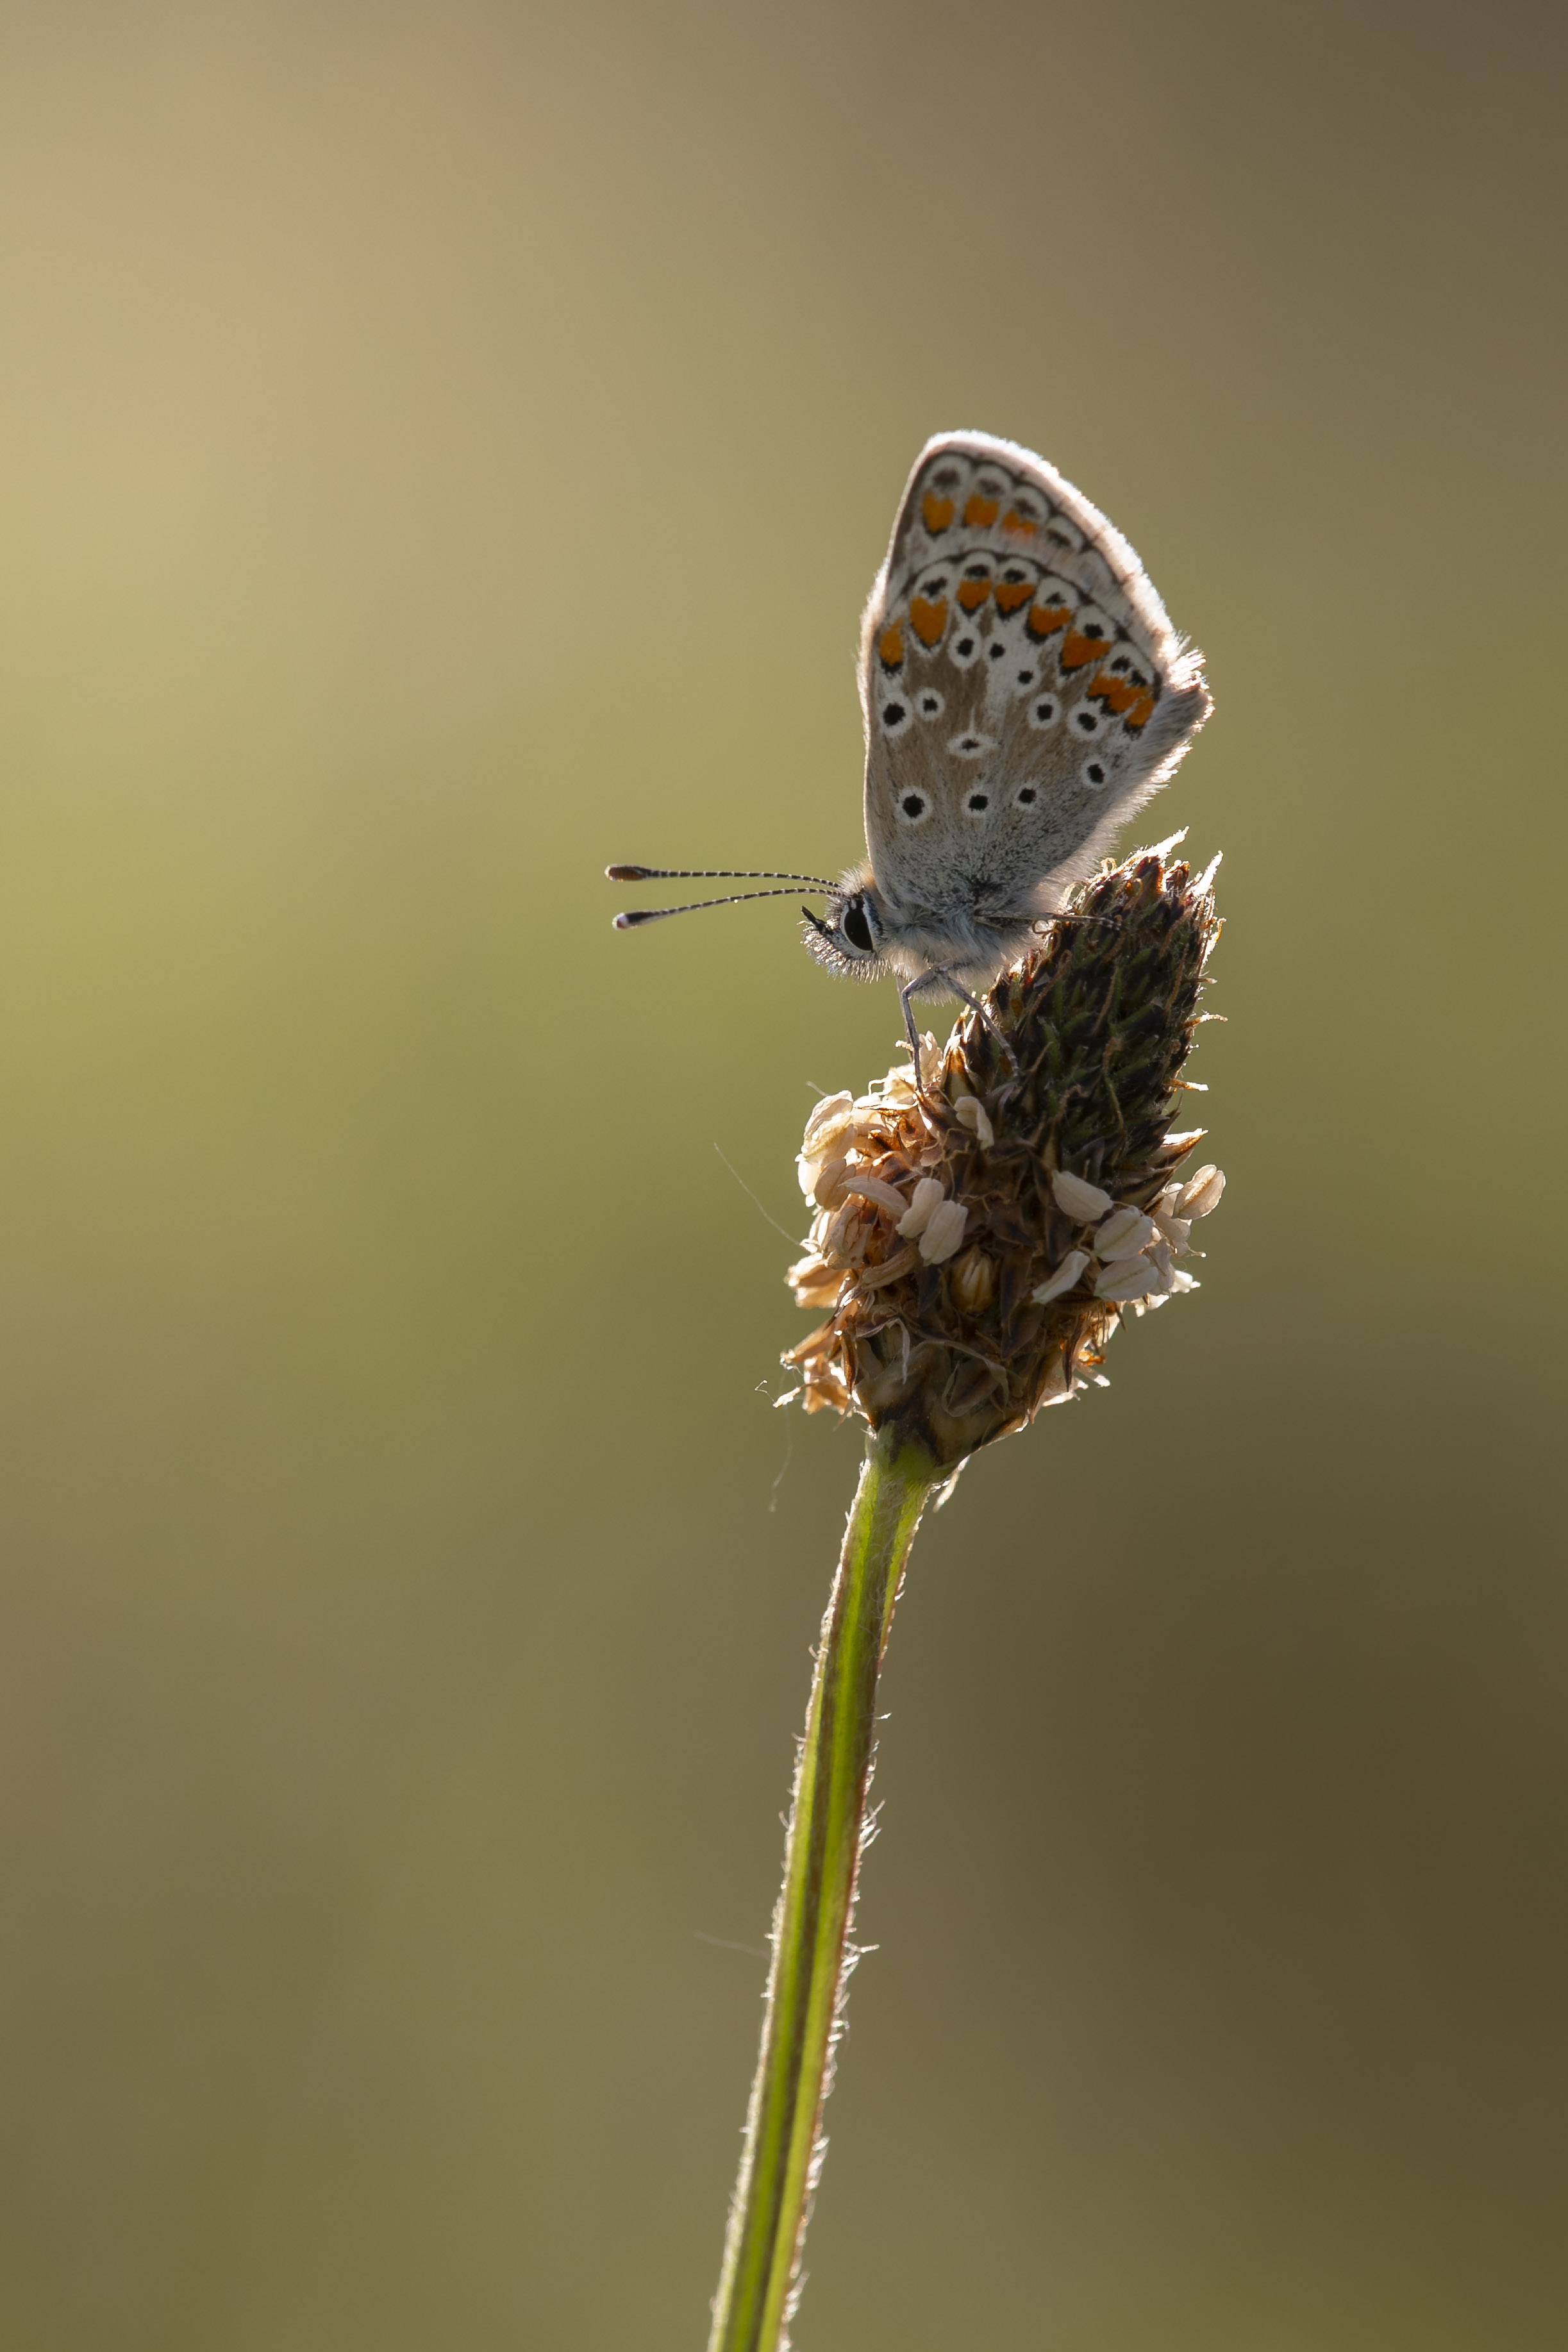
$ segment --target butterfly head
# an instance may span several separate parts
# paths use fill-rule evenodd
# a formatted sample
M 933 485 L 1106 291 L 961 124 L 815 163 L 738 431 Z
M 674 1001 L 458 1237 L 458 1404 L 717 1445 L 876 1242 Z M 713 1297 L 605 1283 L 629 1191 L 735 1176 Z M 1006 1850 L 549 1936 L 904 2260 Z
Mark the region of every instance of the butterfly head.
M 803 940 L 808 951 L 824 967 L 837 975 L 872 982 L 887 975 L 890 969 L 884 953 L 886 919 L 875 888 L 854 876 L 829 896 L 823 919 L 804 908 Z

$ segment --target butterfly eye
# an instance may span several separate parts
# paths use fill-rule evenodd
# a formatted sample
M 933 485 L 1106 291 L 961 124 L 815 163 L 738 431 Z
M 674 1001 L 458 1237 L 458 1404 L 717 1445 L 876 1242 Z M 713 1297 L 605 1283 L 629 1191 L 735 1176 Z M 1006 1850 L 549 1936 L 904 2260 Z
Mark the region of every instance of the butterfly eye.
M 842 930 L 848 942 L 862 953 L 868 954 L 874 952 L 874 943 L 863 901 L 858 898 L 849 902 L 842 921 Z
M 901 796 L 899 805 L 904 817 L 912 823 L 917 821 L 925 814 L 926 803 L 923 797 L 915 792 Z

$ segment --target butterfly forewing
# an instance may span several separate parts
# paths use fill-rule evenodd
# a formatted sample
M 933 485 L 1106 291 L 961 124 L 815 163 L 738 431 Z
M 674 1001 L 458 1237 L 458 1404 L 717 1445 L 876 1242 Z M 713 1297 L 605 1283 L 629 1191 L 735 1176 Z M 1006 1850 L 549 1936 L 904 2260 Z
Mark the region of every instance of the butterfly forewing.
M 928 443 L 912 473 L 865 617 L 860 675 L 868 738 L 864 814 L 873 877 L 895 929 L 905 919 L 924 938 L 945 916 L 1003 925 L 1053 911 L 1072 881 L 1089 872 L 1121 824 L 1166 779 L 1210 708 L 1198 655 L 1184 650 L 1134 551 L 1102 515 L 1043 461 L 1017 446 L 980 435 L 951 435 Z

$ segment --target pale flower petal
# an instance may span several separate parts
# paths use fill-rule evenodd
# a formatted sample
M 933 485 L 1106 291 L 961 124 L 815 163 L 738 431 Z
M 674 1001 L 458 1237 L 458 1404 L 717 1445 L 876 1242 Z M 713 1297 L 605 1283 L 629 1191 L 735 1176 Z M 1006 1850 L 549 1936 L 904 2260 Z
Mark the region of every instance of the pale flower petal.
M 1136 1208 L 1125 1206 L 1117 1210 L 1097 1228 L 1093 1244 L 1095 1255 L 1104 1262 L 1132 1256 L 1148 1247 L 1156 1238 L 1156 1227 L 1152 1219 Z
M 929 1177 L 921 1179 L 916 1184 L 909 1208 L 899 1223 L 897 1229 L 901 1237 L 910 1240 L 923 1234 L 933 1213 L 945 1198 L 944 1188 L 937 1180 Z
M 1218 1204 L 1226 1187 L 1226 1179 L 1222 1171 L 1215 1164 L 1205 1164 L 1184 1186 L 1178 1205 L 1179 1213 L 1192 1221 L 1209 1214 Z
M 859 1203 L 851 1199 L 847 1199 L 828 1221 L 817 1247 L 820 1255 L 830 1265 L 847 1268 L 858 1264 L 864 1256 L 871 1220 Z
M 836 1304 L 843 1278 L 842 1273 L 826 1266 L 817 1255 L 810 1253 L 790 1267 L 786 1278 L 794 1291 L 796 1304 L 804 1307 L 827 1307 Z
M 1077 1223 L 1087 1223 L 1103 1217 L 1113 1205 L 1110 1195 L 1100 1188 L 1064 1171 L 1058 1171 L 1052 1176 L 1052 1192 L 1058 1206 Z
M 942 1200 L 931 1213 L 920 1238 L 921 1255 L 930 1265 L 941 1264 L 952 1255 L 961 1245 L 968 1214 L 967 1207 L 950 1200 Z
M 898 1218 L 902 1218 L 909 1205 L 904 1197 L 893 1186 L 856 1171 L 848 1173 L 845 1180 L 845 1189 L 849 1193 L 876 1203 Z
M 1154 1214 L 1154 1221 L 1165 1243 L 1174 1251 L 1179 1254 L 1188 1246 L 1192 1221 L 1168 1213 L 1158 1207 Z
M 849 1171 L 849 1163 L 846 1158 L 835 1157 L 821 1164 L 817 1170 L 811 1197 L 815 1200 L 819 1208 L 832 1210 L 839 1206 L 844 1199 L 846 1187 L 845 1181 Z
M 861 1290 L 873 1290 L 901 1279 L 919 1264 L 919 1251 L 915 1244 L 910 1243 L 879 1265 L 860 1267 L 857 1275 L 858 1285 Z
M 803 1145 L 803 1153 L 808 1158 L 820 1159 L 826 1156 L 826 1130 L 847 1121 L 852 1109 L 852 1097 L 847 1089 L 818 1100 L 808 1117 Z
M 961 1097 L 954 1106 L 955 1115 L 960 1124 L 974 1134 L 982 1146 L 988 1147 L 995 1140 L 993 1125 L 980 1099 L 973 1096 Z
M 1089 1261 L 1089 1252 L 1079 1249 L 1069 1253 L 1048 1278 L 1035 1287 L 1029 1296 L 1036 1304 L 1047 1304 L 1071 1288 L 1078 1283 Z

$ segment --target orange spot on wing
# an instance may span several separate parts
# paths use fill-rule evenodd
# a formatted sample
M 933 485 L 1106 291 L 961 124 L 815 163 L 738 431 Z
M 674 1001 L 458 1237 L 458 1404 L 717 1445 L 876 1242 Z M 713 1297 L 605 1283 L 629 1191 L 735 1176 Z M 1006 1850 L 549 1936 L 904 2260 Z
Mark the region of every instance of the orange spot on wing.
M 1108 649 L 1106 640 L 1100 637 L 1091 637 L 1073 629 L 1068 633 L 1061 651 L 1060 663 L 1063 669 L 1070 670 L 1081 667 L 1089 661 L 1102 656 Z
M 957 591 L 959 601 L 965 612 L 973 614 L 990 597 L 992 584 L 989 580 L 966 580 L 961 582 Z
M 1145 689 L 1127 715 L 1125 724 L 1130 730 L 1138 731 L 1145 725 L 1154 710 L 1157 698 L 1153 690 Z
M 1011 614 L 1030 600 L 1033 593 L 1032 584 L 1026 582 L 1021 583 L 1003 582 L 997 583 L 994 593 L 998 609 L 1005 614 Z
M 999 511 L 999 502 L 984 497 L 977 491 L 969 498 L 964 509 L 963 520 L 965 526 L 985 528 L 994 523 Z
M 911 600 L 910 618 L 916 634 L 927 647 L 933 647 L 941 639 L 947 625 L 948 606 L 945 596 L 934 603 L 917 595 Z
M 1142 689 L 1128 681 L 1115 677 L 1102 669 L 1086 689 L 1089 696 L 1108 705 L 1111 711 L 1119 716 L 1129 710 L 1139 699 Z
M 890 669 L 900 666 L 903 658 L 903 644 L 901 627 L 895 623 L 884 631 L 879 642 L 879 658 L 884 667 Z
M 939 534 L 951 525 L 954 510 L 953 501 L 929 490 L 922 499 L 922 514 L 928 531 L 933 535 Z
M 1037 522 L 1022 515 L 1016 509 L 1010 509 L 1003 519 L 1003 530 L 1027 537 L 1037 535 L 1038 526 Z
M 1027 627 L 1029 634 L 1036 638 L 1043 638 L 1062 628 L 1071 616 L 1071 608 L 1065 604 L 1036 605 L 1028 616 Z

